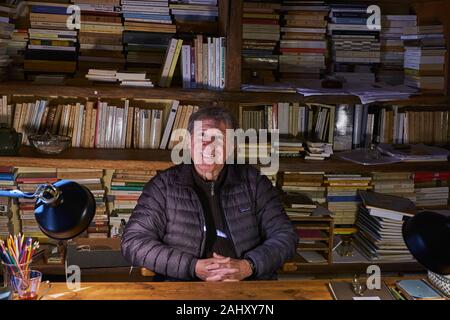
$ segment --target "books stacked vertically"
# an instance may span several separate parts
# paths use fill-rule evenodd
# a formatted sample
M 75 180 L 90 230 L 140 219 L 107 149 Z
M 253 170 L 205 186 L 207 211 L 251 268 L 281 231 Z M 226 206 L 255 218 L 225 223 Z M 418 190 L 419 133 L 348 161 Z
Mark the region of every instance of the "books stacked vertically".
M 404 80 L 404 73 L 403 69 L 404 59 L 404 49 L 403 42 L 401 39 L 404 27 L 412 27 L 416 26 L 416 15 L 381 15 L 381 30 L 380 34 L 381 50 L 381 64 L 377 74 L 377 81 L 381 81 L 393 85 L 403 84 Z
M 280 81 L 293 82 L 299 79 L 317 79 L 321 78 L 326 68 L 325 61 L 327 54 L 327 43 L 325 38 L 326 34 L 327 21 L 325 19 L 328 13 L 328 8 L 323 1 L 283 1 L 281 9 L 283 12 L 284 25 L 281 29 L 282 34 L 280 44 L 280 50 L 281 54 L 279 58 Z
M 124 32 L 123 37 L 124 49 L 126 53 L 126 67 L 128 71 L 146 71 L 152 78 L 157 79 L 163 62 L 165 52 L 170 40 L 176 32 L 176 27 L 171 18 L 168 0 L 146 1 L 122 0 L 122 9 L 124 20 Z
M 0 81 L 8 77 L 9 66 L 12 61 L 9 50 L 8 49 L 11 43 L 11 37 L 15 28 L 13 17 L 15 13 L 15 7 L 10 5 L 4 4 L 0 4 Z
M 88 169 L 58 168 L 56 171 L 56 175 L 57 179 L 64 179 L 73 181 L 89 189 L 94 196 L 96 207 L 96 211 L 93 219 L 87 230 L 87 236 L 90 238 L 106 238 L 109 234 L 109 217 L 107 207 L 106 205 L 105 190 L 103 179 L 104 174 L 102 169 Z
M 111 208 L 110 221 L 111 237 L 119 237 L 123 234 L 123 229 L 135 207 L 145 185 L 148 181 L 156 175 L 156 171 L 152 170 L 122 170 L 118 169 L 114 171 L 111 182 L 111 187 L 108 193 L 108 201 L 112 204 Z
M 242 83 L 249 83 L 267 84 L 275 81 L 275 73 L 278 68 L 278 56 L 275 51 L 280 37 L 279 15 L 278 11 L 282 6 L 274 1 L 270 2 L 264 1 L 252 1 L 246 0 L 243 4 L 243 9 L 242 64 Z
M 74 74 L 77 66 L 77 55 L 78 33 L 74 26 L 67 23 L 70 16 L 68 12 L 68 4 L 60 3 L 52 3 L 50 2 L 37 5 L 31 5 L 30 16 L 29 41 L 25 54 L 24 67 L 26 73 L 32 76 L 38 74 L 57 74 L 61 75 Z
M 367 22 L 369 15 L 367 12 L 367 5 L 361 4 L 331 4 L 329 16 L 331 21 L 328 25 L 328 33 L 331 37 L 333 63 L 332 70 L 335 76 L 343 79 L 348 82 L 364 83 L 368 84 L 375 82 L 374 67 L 380 63 L 380 48 L 379 31 L 369 29 Z
M 360 207 L 358 214 L 357 223 L 359 230 L 355 236 L 355 240 L 358 248 L 365 257 L 372 261 L 411 261 L 413 258 L 404 242 L 402 234 L 403 217 L 411 217 L 416 213 L 416 209 L 413 203 L 408 199 L 373 192 L 359 191 L 363 203 Z
M 170 0 L 170 10 L 175 20 L 178 29 L 182 30 L 186 30 L 187 27 L 191 27 L 199 24 L 206 27 L 211 31 L 211 27 L 215 27 L 218 15 L 218 0 Z
M 326 202 L 326 188 L 323 184 L 324 172 L 289 172 L 287 171 L 283 173 L 281 181 L 281 188 L 283 192 L 291 194 L 295 194 L 300 193 L 309 197 L 313 201 L 322 204 Z
M 421 25 L 413 27 L 407 27 L 403 29 L 403 34 L 401 38 L 404 42 L 405 50 L 404 66 L 405 72 L 405 84 L 411 87 L 418 88 L 423 92 L 442 93 L 445 87 L 445 71 L 446 43 L 443 25 Z
M 398 113 L 394 114 L 394 120 L 397 124 L 398 131 L 404 135 L 398 134 L 399 139 L 397 139 L 397 143 L 423 143 L 437 145 L 444 145 L 450 143 L 449 128 L 449 111 L 445 110 L 435 111 L 422 111 L 407 110 L 403 113 Z
M 187 129 L 190 116 L 194 113 L 198 111 L 199 106 L 189 105 L 181 105 L 180 106 L 178 102 L 174 102 L 172 106 L 164 132 L 162 138 L 161 137 L 160 149 L 168 149 L 170 150 L 180 143 L 184 144 L 188 142 L 185 138 L 185 134 L 186 132 L 180 135 L 180 132 L 177 133 L 178 129 Z
M 422 207 L 443 206 L 447 206 L 449 201 L 450 172 L 415 172 L 414 175 L 414 190 L 417 198 L 416 205 Z
M 416 202 L 416 197 L 414 189 L 414 182 L 413 175 L 409 172 L 374 172 L 372 175 L 373 190 L 378 193 L 380 193 L 402 197 L 407 198 L 413 202 Z
M 42 124 L 47 122 L 43 120 L 46 108 L 47 110 L 48 101 L 44 100 L 36 100 L 35 104 L 31 102 L 25 103 L 17 103 L 14 108 L 14 113 L 13 117 L 12 126 L 16 131 L 22 133 L 22 143 L 28 145 L 29 145 L 28 136 L 39 132 Z
M 125 65 L 125 57 L 123 51 L 122 37 L 123 31 L 121 16 L 120 0 L 72 0 L 72 2 L 80 7 L 81 11 L 81 26 L 79 34 L 80 48 L 80 53 L 78 59 L 78 70 L 80 75 L 84 76 L 87 72 L 89 68 L 106 69 L 116 69 L 123 70 Z
M 181 52 L 181 72 L 183 88 L 196 88 L 219 89 L 225 89 L 226 53 L 226 38 L 222 37 L 205 37 L 206 42 L 203 41 L 204 37 L 201 35 L 197 35 L 195 39 L 193 39 L 192 44 L 188 44 L 182 45 Z
M 55 168 L 23 167 L 18 167 L 16 179 L 17 187 L 20 191 L 34 193 L 39 185 L 49 183 L 54 183 L 58 180 Z M 34 211 L 35 207 L 35 199 L 18 198 L 19 210 L 19 216 L 21 223 L 21 232 L 26 234 L 31 237 L 36 237 L 45 239 L 48 237 L 43 234 L 38 225 L 36 220 Z
M 177 67 L 179 58 L 181 51 L 183 40 L 181 39 L 171 38 L 166 50 L 162 66 L 161 67 L 159 75 L 159 80 L 158 85 L 161 87 L 170 87 L 173 79 L 176 67 Z
M 12 216 L 12 205 L 13 199 L 6 197 L 0 197 L 0 239 L 4 239 L 11 233 L 13 233 L 13 225 L 11 220 Z M 0 190 L 11 190 L 15 189 L 16 171 L 14 167 L 0 166 Z
M 326 174 L 324 183 L 327 187 L 327 197 L 328 209 L 334 213 L 334 223 L 337 225 L 351 225 L 355 223 L 359 205 L 361 202 L 360 196 L 358 194 L 358 190 L 368 190 L 372 188 L 370 185 L 371 177 L 365 177 L 360 174 Z

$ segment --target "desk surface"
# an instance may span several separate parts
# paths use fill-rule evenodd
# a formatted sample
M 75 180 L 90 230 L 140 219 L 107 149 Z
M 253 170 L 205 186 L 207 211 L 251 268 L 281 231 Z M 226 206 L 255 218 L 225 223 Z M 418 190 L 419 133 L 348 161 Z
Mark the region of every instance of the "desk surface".
M 50 299 L 99 300 L 103 299 L 134 300 L 215 300 L 262 300 L 266 299 L 281 300 L 332 300 L 328 287 L 329 280 L 306 280 L 304 281 L 251 281 L 220 283 L 190 282 L 118 282 L 83 282 L 80 291 L 74 292 L 68 290 L 65 283 L 53 283 L 51 291 L 42 299 Z M 385 278 L 386 283 L 391 284 L 398 279 Z

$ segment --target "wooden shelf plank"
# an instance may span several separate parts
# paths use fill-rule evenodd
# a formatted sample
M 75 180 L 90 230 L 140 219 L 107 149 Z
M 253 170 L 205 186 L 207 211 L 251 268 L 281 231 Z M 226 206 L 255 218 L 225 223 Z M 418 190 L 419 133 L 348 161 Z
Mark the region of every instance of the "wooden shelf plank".
M 69 97 L 98 98 L 163 99 L 174 99 L 189 102 L 221 102 L 225 101 L 230 102 L 259 102 L 263 103 L 286 102 L 319 103 L 333 104 L 346 103 L 353 104 L 360 103 L 360 98 L 350 95 L 339 95 L 317 96 L 305 97 L 299 94 L 293 93 L 261 92 L 225 91 L 217 91 L 197 89 L 167 88 L 144 88 L 122 87 L 118 85 L 90 83 L 81 85 L 54 85 L 34 84 L 30 82 L 17 82 L 9 81 L 7 82 L 0 82 L 0 94 L 7 95 L 34 95 L 44 97 L 50 96 Z M 443 95 L 418 95 L 407 100 L 386 102 L 383 104 L 408 105 L 423 105 L 446 104 L 450 103 L 450 97 Z
M 30 147 L 23 146 L 20 150 L 18 156 L 0 156 L 0 165 L 13 166 L 50 167 L 81 168 L 126 169 L 133 170 L 145 168 L 151 170 L 161 170 L 174 166 L 170 159 L 170 151 L 164 150 L 111 149 L 94 149 L 70 148 L 59 155 L 46 155 L 39 153 Z M 309 172 L 316 171 L 347 173 L 394 172 L 441 171 L 446 171 L 450 170 L 450 162 L 403 163 L 375 166 L 364 166 L 333 158 L 322 161 L 306 161 L 303 159 L 285 158 L 280 160 L 280 171 L 292 171 L 296 172 L 303 171 Z

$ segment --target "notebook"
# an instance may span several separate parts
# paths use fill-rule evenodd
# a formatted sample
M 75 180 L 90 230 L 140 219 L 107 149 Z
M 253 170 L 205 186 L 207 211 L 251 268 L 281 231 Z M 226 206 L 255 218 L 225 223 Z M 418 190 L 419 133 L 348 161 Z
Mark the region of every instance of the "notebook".
M 422 278 L 417 280 L 401 280 L 396 283 L 397 288 L 405 295 L 407 299 L 412 300 L 441 300 L 445 299 L 441 294 L 424 280 Z

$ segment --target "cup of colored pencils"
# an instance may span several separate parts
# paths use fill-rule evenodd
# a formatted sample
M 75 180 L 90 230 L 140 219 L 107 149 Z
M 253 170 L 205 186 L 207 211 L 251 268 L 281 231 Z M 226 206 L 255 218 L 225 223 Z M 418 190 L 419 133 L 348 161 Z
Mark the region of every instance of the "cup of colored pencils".
M 12 280 L 13 276 L 17 278 L 20 277 L 24 281 L 28 281 L 27 276 L 34 252 L 39 248 L 39 242 L 23 235 L 19 233 L 19 235 L 9 236 L 6 241 L 0 240 L 0 256 L 3 267 L 4 286 L 10 287 L 17 292 L 17 290 Z

